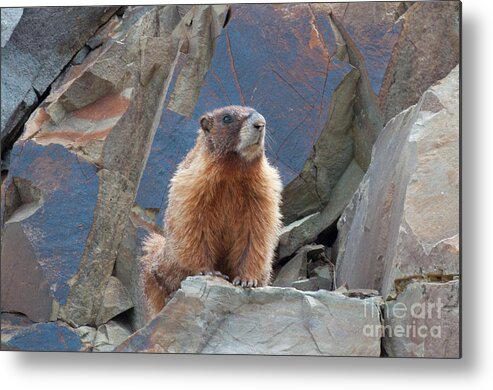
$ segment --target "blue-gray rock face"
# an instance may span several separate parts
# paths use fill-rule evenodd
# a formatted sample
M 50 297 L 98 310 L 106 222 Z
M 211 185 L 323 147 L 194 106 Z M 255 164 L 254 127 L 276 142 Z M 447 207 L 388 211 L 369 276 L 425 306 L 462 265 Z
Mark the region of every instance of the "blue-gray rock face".
M 48 322 L 34 323 L 22 316 L 14 314 L 2 313 L 1 320 L 1 350 L 33 351 L 40 352 L 77 352 L 88 351 L 92 349 L 92 344 L 95 333 L 93 329 L 86 327 L 75 329 L 70 327 L 62 322 Z
M 30 140 L 21 145 L 17 144 L 13 151 L 13 162 L 10 172 L 11 178 L 8 182 L 2 207 L 5 224 L 2 236 L 2 261 L 1 300 L 2 310 L 7 310 L 24 313 L 34 321 L 42 322 L 56 319 L 58 307 L 65 304 L 70 290 L 69 281 L 77 273 L 93 220 L 99 185 L 99 177 L 95 166 L 79 158 L 61 145 L 51 144 L 44 147 Z

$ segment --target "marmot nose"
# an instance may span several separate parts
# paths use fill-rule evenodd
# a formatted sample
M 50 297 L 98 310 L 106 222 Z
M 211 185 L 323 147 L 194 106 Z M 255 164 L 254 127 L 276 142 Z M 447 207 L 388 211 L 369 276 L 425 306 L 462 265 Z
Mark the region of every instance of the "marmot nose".
M 253 124 L 254 128 L 258 130 L 258 131 L 262 131 L 264 128 L 265 127 L 265 123 L 259 122 L 257 122 Z
M 266 122 L 263 116 L 258 113 L 254 113 L 251 118 L 253 127 L 257 130 L 260 131 L 261 131 L 265 128 Z

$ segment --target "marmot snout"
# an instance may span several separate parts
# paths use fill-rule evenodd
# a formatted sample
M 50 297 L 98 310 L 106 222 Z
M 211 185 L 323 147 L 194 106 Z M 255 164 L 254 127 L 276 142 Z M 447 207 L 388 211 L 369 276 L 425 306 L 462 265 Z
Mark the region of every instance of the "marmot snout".
M 200 127 L 195 146 L 179 165 L 170 185 L 168 205 L 165 216 L 163 237 L 153 232 L 144 243 L 143 270 L 144 290 L 149 302 L 152 314 L 156 314 L 164 305 L 168 296 L 179 288 L 181 281 L 188 276 L 203 273 L 221 273 L 228 276 L 233 283 L 247 287 L 265 286 L 269 281 L 280 222 L 281 182 L 278 172 L 268 161 L 265 155 L 264 144 L 266 125 L 265 118 L 251 107 L 229 106 L 207 113 L 200 118 Z

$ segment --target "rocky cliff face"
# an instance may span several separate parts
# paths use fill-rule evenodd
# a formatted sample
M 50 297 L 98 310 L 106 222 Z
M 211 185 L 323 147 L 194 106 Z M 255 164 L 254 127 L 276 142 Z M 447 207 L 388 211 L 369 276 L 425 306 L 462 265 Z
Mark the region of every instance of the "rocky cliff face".
M 459 353 L 459 25 L 459 2 L 290 4 L 90 8 L 2 9 L 2 92 L 2 153 L 2 349 L 118 351 L 457 357 Z M 200 114 L 228 103 L 255 106 L 268 120 L 267 155 L 282 174 L 284 227 L 281 233 L 272 287 L 241 290 L 220 279 L 190 278 L 157 317 L 149 322 L 139 280 L 141 241 L 151 231 L 160 231 L 167 200 L 167 186 L 173 172 L 194 141 Z

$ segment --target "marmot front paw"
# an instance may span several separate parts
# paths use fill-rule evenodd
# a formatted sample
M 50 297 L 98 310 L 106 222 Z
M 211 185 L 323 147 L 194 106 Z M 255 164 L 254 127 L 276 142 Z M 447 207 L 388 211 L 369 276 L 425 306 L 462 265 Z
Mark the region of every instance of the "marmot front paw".
M 236 277 L 235 277 L 232 283 L 234 286 L 249 287 L 257 287 L 258 285 L 258 283 L 257 279 L 243 278 L 238 276 Z

